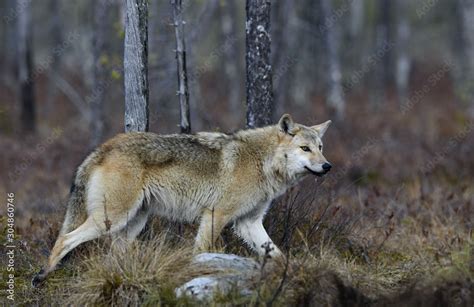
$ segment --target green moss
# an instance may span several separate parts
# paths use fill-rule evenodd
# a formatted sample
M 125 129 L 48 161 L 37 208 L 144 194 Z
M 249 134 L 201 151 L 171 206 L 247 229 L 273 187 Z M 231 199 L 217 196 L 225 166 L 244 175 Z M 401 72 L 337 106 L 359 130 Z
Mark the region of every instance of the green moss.
M 392 265 L 402 263 L 406 263 L 412 261 L 411 257 L 398 251 L 382 250 L 376 253 L 373 257 L 376 262 L 388 265 Z
M 465 244 L 460 250 L 451 252 L 449 257 L 450 261 L 449 265 L 439 268 L 435 274 L 434 279 L 448 280 L 448 281 L 466 278 L 472 279 L 474 280 L 473 256 L 472 253 L 474 249 L 474 245 L 471 240 Z
M 177 298 L 174 291 L 176 285 L 167 285 L 163 287 L 153 287 L 150 289 L 148 289 L 144 296 L 143 306 L 147 306 L 196 306 L 199 304 L 190 298 L 185 296 L 180 298 Z

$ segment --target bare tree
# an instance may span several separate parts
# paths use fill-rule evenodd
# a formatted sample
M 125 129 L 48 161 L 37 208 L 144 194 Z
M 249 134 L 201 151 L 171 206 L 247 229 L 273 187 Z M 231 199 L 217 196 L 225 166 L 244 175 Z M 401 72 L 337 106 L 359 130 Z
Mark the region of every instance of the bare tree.
M 106 70 L 103 63 L 102 58 L 105 48 L 106 35 L 107 35 L 108 14 L 109 4 L 107 0 L 95 0 L 94 18 L 95 30 L 93 34 L 93 54 L 94 60 L 93 77 L 94 77 L 92 98 L 90 101 L 91 146 L 94 147 L 98 145 L 102 141 L 104 130 L 104 102 Z
M 349 23 L 350 27 L 349 32 L 350 30 L 350 35 L 353 40 L 361 34 L 361 31 L 363 27 L 364 15 L 364 7 L 365 1 L 350 1 L 350 21 Z
M 246 83 L 247 99 L 247 126 L 251 128 L 264 126 L 270 124 L 272 119 L 273 105 L 272 78 L 271 55 L 270 20 L 271 1 L 267 0 L 246 0 L 246 61 L 247 79 Z
M 358 69 L 361 65 L 362 59 L 364 52 L 364 34 L 367 34 L 362 30 L 364 30 L 365 8 L 366 1 L 350 1 L 350 10 L 349 21 L 345 26 L 349 28 L 348 30 L 349 38 L 348 45 L 352 47 L 344 50 L 343 54 L 346 54 L 345 62 L 343 66 L 347 69 L 352 72 Z
M 342 84 L 342 75 L 340 67 L 340 62 L 338 48 L 339 45 L 337 41 L 338 36 L 336 32 L 337 23 L 330 23 L 330 19 L 332 12 L 332 7 L 331 0 L 318 0 L 321 19 L 321 24 L 319 30 L 319 35 L 321 35 L 325 54 L 327 70 L 326 76 L 327 94 L 326 102 L 329 108 L 333 110 L 337 119 L 342 119 L 344 115 L 345 105 Z
M 19 91 L 22 109 L 21 110 L 21 123 L 24 132 L 34 132 L 36 124 L 34 88 L 33 69 L 33 65 L 32 60 L 33 56 L 32 39 L 31 14 L 31 2 L 27 0 L 18 0 L 17 5 L 18 18 L 17 22 L 18 30 L 18 58 L 19 80 L 20 89 Z
M 18 25 L 14 21 L 16 20 L 11 17 L 4 17 L 2 21 L 4 26 L 1 27 L 4 32 L 5 37 L 2 43 L 4 47 L 2 50 L 2 58 L 1 60 L 2 70 L 7 73 L 3 76 L 8 84 L 12 86 L 16 86 L 17 80 L 18 68 L 17 66 L 18 62 L 17 58 L 18 54 L 17 50 L 18 46 Z M 2 1 L 2 12 L 16 12 L 17 8 L 17 1 L 13 0 Z
M 410 35 L 411 31 L 410 24 L 408 18 L 408 7 L 409 3 L 408 0 L 399 0 L 395 2 L 397 15 L 396 52 L 396 64 L 395 79 L 397 91 L 397 95 L 400 105 L 408 98 L 408 89 L 411 64 L 411 59 L 408 52 Z
M 45 109 L 48 113 L 51 109 L 52 103 L 56 95 L 56 89 L 55 80 L 57 77 L 52 75 L 58 75 L 61 67 L 61 53 L 55 50 L 52 54 L 52 59 L 51 70 L 49 73 L 49 80 L 47 90 L 47 96 Z M 59 0 L 51 0 L 50 3 L 51 16 L 50 23 L 50 30 L 54 46 L 60 46 L 62 42 L 62 33 L 60 13 L 60 5 Z
M 178 77 L 178 89 L 177 94 L 179 98 L 180 112 L 180 127 L 181 133 L 190 133 L 191 131 L 190 119 L 189 96 L 186 61 L 186 49 L 184 35 L 184 24 L 182 12 L 182 0 L 171 0 L 171 4 L 173 9 L 173 24 L 175 28 L 176 46 L 177 73 Z
M 147 63 L 148 53 L 147 47 L 148 31 L 148 0 L 126 0 L 126 18 L 125 31 L 124 54 L 125 111 L 125 131 L 148 131 L 149 123 L 149 106 L 148 71 Z
M 473 83 L 474 77 L 474 2 L 469 0 L 457 0 L 456 4 L 459 18 L 460 19 L 458 27 L 459 29 L 460 37 L 458 37 L 457 47 L 459 47 L 459 52 L 460 64 L 458 64 L 460 73 L 461 93 L 461 97 L 465 101 L 471 104 L 471 111 L 474 115 L 474 87 Z
M 390 0 L 382 0 L 378 2 L 378 15 L 378 22 L 376 31 L 379 33 L 379 40 L 376 42 L 383 45 L 385 41 L 386 42 L 393 42 L 395 38 L 394 35 L 394 24 L 393 20 L 394 12 L 394 1 Z M 393 50 L 389 49 L 384 54 L 383 61 L 382 59 L 384 75 L 383 76 L 385 87 L 389 86 L 392 81 L 394 76 L 393 61 Z
M 378 52 L 383 53 L 380 63 L 377 63 L 374 70 L 372 84 L 373 89 L 371 90 L 372 95 L 371 99 L 373 107 L 377 107 L 386 99 L 386 92 L 392 76 L 391 61 L 391 50 L 389 49 L 384 51 L 385 46 L 393 43 L 391 27 L 392 8 L 392 4 L 391 0 L 381 0 L 376 2 L 377 8 L 377 20 L 375 32 L 375 47 Z

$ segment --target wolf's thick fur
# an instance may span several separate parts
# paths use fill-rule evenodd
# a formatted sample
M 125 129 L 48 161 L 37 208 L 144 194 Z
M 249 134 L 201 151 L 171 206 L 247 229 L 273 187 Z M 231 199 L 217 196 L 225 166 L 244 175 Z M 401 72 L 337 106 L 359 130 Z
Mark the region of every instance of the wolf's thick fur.
M 33 279 L 33 284 L 40 283 L 67 253 L 81 243 L 97 238 L 107 232 L 132 241 L 140 232 L 150 215 L 160 215 L 176 221 L 201 221 L 195 243 L 196 250 L 210 249 L 224 226 L 232 222 L 236 233 L 261 255 L 265 253 L 264 243 L 270 244 L 270 256 L 281 255 L 279 249 L 274 245 L 263 227 L 262 221 L 271 201 L 308 174 L 322 175 L 330 169 L 330 165 L 322 154 L 321 138 L 331 121 L 310 127 L 294 123 L 289 115 L 284 115 L 277 125 L 229 134 L 204 132 L 193 135 L 159 135 L 152 133 L 133 133 L 121 134 L 106 142 L 89 155 L 77 170 L 63 226 L 52 250 L 47 266 Z

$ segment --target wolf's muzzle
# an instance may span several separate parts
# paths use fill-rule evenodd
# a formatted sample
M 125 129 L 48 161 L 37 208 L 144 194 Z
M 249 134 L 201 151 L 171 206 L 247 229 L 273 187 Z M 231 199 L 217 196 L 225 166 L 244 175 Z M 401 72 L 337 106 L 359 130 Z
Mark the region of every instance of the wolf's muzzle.
M 310 168 L 305 166 L 305 169 L 309 171 L 310 173 L 319 177 L 321 177 L 327 173 L 331 168 L 331 164 L 327 163 L 326 163 L 322 166 L 323 170 L 322 172 L 317 172 L 311 169 Z M 325 167 L 326 164 L 330 165 L 328 166 Z

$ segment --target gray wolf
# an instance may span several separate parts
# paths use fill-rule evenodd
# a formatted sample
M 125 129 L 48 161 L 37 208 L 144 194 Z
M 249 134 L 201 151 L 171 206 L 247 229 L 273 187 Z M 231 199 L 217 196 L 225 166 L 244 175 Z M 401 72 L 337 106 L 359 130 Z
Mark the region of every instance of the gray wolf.
M 295 123 L 289 115 L 284 114 L 278 124 L 256 129 L 242 130 L 232 134 L 202 132 L 192 135 L 184 134 L 162 135 L 145 132 L 120 134 L 101 145 L 84 160 L 77 170 L 68 203 L 65 219 L 46 266 L 32 280 L 33 286 L 41 283 L 67 253 L 84 242 L 98 238 L 107 233 L 126 240 L 133 240 L 142 230 L 150 216 L 159 215 L 173 220 L 190 222 L 199 220 L 200 225 L 195 241 L 195 251 L 204 251 L 212 248 L 214 241 L 226 225 L 232 224 L 236 234 L 261 256 L 267 253 L 271 257 L 282 256 L 281 252 L 273 243 L 263 226 L 262 222 L 272 200 L 280 195 L 307 175 L 323 176 L 331 169 L 331 165 L 323 155 L 323 144 L 321 140 L 331 121 L 313 126 L 307 126 Z

